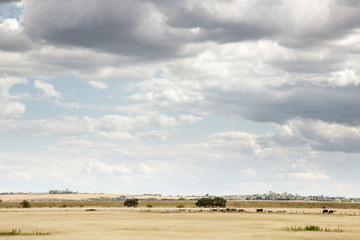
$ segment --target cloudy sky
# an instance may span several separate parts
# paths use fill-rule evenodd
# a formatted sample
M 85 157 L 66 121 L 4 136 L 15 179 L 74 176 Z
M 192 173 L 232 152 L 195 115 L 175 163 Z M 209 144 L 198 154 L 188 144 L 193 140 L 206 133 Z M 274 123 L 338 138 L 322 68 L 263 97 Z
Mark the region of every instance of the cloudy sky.
M 83 192 L 126 193 L 136 194 L 155 193 L 178 195 L 203 194 L 233 194 L 264 193 L 269 191 L 353 197 L 360 195 L 360 2 L 355 0 L 191 0 L 176 1 L 156 0 L 49 0 L 0 0 L 0 191 L 46 192 L 50 189 L 68 189 Z

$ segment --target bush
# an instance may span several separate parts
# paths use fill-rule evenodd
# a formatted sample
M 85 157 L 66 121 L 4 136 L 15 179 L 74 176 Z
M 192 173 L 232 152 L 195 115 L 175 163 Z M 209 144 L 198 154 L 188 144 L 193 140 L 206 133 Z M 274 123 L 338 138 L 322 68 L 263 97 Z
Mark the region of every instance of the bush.
M 126 199 L 124 203 L 124 206 L 127 207 L 136 207 L 138 206 L 138 202 L 139 200 L 135 198 L 130 198 L 132 199 Z
M 184 204 L 180 204 L 175 207 L 179 208 L 184 208 L 186 206 Z
M 30 202 L 26 200 L 23 200 L 21 203 L 22 207 L 25 208 L 30 208 L 31 206 Z
M 149 208 L 153 207 L 153 205 L 149 203 L 145 206 L 147 206 Z

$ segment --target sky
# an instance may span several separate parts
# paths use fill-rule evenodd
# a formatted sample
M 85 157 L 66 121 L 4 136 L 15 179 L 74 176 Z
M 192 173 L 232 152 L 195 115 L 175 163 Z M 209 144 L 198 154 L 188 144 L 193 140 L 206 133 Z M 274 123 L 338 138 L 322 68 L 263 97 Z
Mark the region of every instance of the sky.
M 360 197 L 360 0 L 197 0 L 170 1 L 162 0 L 49 0 L 0 0 L 0 192 L 46 192 L 51 189 L 68 189 L 79 192 L 132 194 L 159 193 L 164 195 L 241 194 L 265 193 L 269 191 L 316 195 Z

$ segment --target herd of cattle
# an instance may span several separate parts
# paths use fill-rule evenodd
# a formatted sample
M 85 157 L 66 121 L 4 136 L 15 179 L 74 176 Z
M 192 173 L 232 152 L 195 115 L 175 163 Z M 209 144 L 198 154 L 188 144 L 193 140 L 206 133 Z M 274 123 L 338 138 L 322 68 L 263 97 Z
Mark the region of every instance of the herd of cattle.
M 238 212 L 254 212 L 254 211 L 242 209 L 234 208 L 219 208 L 201 209 L 203 208 L 198 209 L 194 209 L 194 208 L 189 209 L 183 208 L 185 209 L 167 209 L 166 211 L 167 213 L 184 212 L 189 212 L 187 213 L 196 212 L 223 212 L 221 213 L 229 212 L 233 212 L 231 213 Z M 257 209 L 255 209 L 255 212 L 258 213 L 286 213 L 286 211 L 284 210 L 279 210 L 275 211 L 271 210 L 265 210 L 261 208 Z M 326 209 L 322 210 L 323 215 L 324 214 L 332 214 L 336 211 L 334 210 L 329 210 Z

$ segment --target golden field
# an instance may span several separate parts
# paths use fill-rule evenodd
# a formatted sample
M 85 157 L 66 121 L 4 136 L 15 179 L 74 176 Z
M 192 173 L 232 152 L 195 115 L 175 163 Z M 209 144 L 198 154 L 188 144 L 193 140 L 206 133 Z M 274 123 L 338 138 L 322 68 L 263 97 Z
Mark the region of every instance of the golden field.
M 320 214 L 290 214 L 290 209 L 286 209 L 287 213 L 217 213 L 210 212 L 182 213 L 161 213 L 152 208 L 150 212 L 145 209 L 103 208 L 97 208 L 97 211 L 88 211 L 84 208 L 31 208 L 29 209 L 2 209 L 0 213 L 0 232 L 10 231 L 14 229 L 21 229 L 21 231 L 30 233 L 37 230 L 45 233 L 49 232 L 52 235 L 38 236 L 1 236 L 0 239 L 60 239 L 123 239 L 136 240 L 189 239 L 220 239 L 247 239 L 251 240 L 274 239 L 303 239 L 332 240 L 339 239 L 356 240 L 360 239 L 360 216 Z M 281 228 L 295 226 L 303 227 L 307 225 L 317 225 L 323 228 L 335 229 L 340 228 L 344 232 L 294 232 L 282 231 Z

